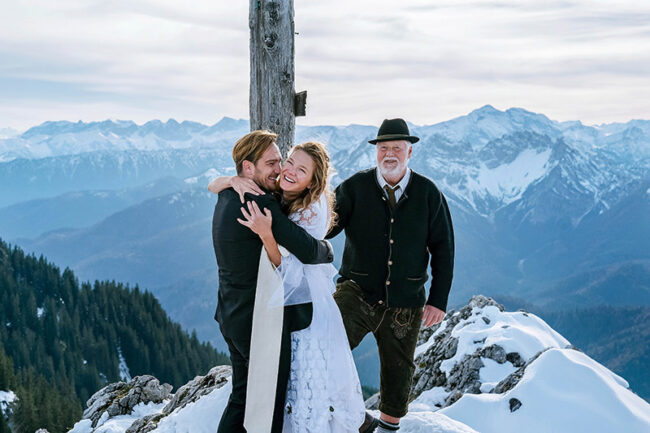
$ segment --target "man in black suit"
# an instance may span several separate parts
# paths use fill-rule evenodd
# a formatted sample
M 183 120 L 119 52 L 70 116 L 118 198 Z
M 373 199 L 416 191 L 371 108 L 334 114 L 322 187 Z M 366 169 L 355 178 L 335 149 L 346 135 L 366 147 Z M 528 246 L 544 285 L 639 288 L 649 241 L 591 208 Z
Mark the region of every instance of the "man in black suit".
M 243 426 L 245 407 L 253 310 L 256 290 L 258 267 L 263 244 L 258 235 L 236 221 L 242 217 L 240 196 L 230 187 L 220 192 L 213 216 L 213 244 L 219 271 L 219 283 L 218 302 L 215 317 L 229 349 L 232 366 L 232 391 L 218 428 L 218 433 L 233 433 L 246 432 Z M 268 131 L 253 131 L 237 141 L 233 149 L 233 156 L 239 176 L 253 180 L 263 190 L 272 191 L 280 171 L 281 154 L 275 143 L 277 135 Z M 256 196 L 246 193 L 246 200 L 254 200 L 259 207 L 269 209 L 272 214 L 272 231 L 277 241 L 305 264 L 330 263 L 334 259 L 331 245 L 326 241 L 316 240 L 286 217 L 274 195 L 269 193 Z M 290 365 L 290 332 L 308 327 L 311 321 L 311 304 L 304 304 L 285 308 L 278 382 L 272 428 L 273 433 L 282 431 L 283 412 Z

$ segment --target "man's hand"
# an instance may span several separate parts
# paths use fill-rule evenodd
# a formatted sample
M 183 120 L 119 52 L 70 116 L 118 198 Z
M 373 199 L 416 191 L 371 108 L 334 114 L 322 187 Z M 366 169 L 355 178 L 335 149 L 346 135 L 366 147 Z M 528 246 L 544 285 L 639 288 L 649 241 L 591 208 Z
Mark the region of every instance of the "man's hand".
M 437 324 L 441 322 L 445 316 L 445 312 L 433 306 L 429 305 L 425 305 L 424 310 L 422 322 L 424 327 L 428 328 L 435 324 Z

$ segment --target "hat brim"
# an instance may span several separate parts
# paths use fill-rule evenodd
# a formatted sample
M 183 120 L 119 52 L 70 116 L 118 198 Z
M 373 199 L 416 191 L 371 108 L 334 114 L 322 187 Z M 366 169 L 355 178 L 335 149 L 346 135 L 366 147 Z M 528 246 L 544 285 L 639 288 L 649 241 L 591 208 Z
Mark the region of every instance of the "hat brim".
M 389 134 L 385 135 L 379 136 L 375 139 L 367 141 L 371 144 L 375 144 L 379 142 L 399 140 L 405 140 L 411 143 L 415 143 L 419 141 L 419 137 L 412 136 L 400 134 Z

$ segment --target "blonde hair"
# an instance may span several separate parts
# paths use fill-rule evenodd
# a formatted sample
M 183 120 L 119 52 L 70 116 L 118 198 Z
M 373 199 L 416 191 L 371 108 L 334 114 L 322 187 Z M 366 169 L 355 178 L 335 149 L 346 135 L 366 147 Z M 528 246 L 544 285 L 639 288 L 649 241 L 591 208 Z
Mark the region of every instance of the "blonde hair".
M 257 130 L 249 133 L 239 139 L 235 144 L 232 150 L 232 157 L 236 166 L 236 170 L 238 175 L 242 174 L 243 168 L 243 161 L 249 161 L 256 165 L 257 162 L 271 145 L 277 140 L 277 134 L 267 130 Z
M 314 163 L 314 167 L 311 179 L 312 183 L 311 187 L 302 192 L 299 196 L 287 204 L 289 213 L 297 212 L 302 209 L 307 209 L 311 204 L 319 199 L 321 194 L 325 193 L 327 198 L 329 211 L 331 216 L 330 223 L 330 228 L 335 224 L 337 216 L 334 210 L 334 195 L 329 189 L 329 184 L 328 179 L 333 173 L 329 156 L 324 144 L 317 142 L 306 142 L 297 145 L 292 148 L 289 156 L 299 150 L 308 154 Z

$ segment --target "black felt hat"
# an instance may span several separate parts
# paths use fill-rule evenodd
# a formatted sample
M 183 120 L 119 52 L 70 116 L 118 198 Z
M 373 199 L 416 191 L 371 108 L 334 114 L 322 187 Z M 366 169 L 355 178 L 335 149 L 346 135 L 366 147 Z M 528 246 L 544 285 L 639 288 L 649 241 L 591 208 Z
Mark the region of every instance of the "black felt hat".
M 402 140 L 406 140 L 412 143 L 419 141 L 419 137 L 411 136 L 409 130 L 407 123 L 402 118 L 398 118 L 394 119 L 385 119 L 382 123 L 378 131 L 377 138 L 369 141 L 370 144 L 375 144 L 383 141 Z

